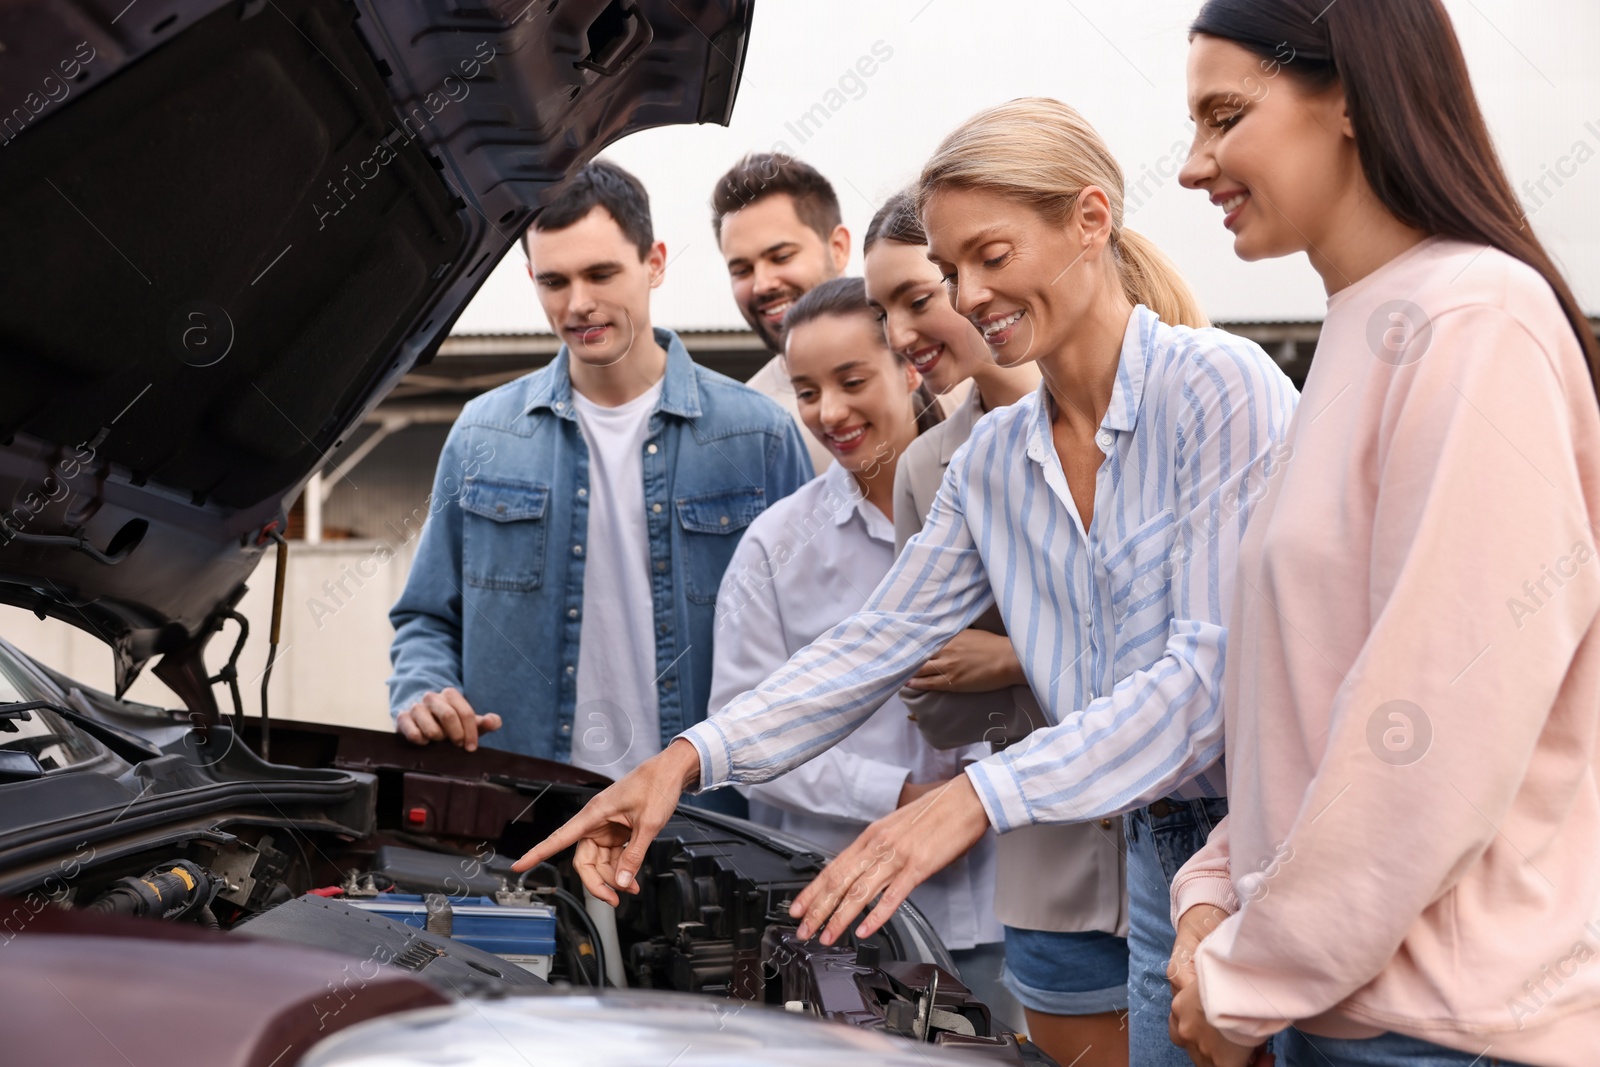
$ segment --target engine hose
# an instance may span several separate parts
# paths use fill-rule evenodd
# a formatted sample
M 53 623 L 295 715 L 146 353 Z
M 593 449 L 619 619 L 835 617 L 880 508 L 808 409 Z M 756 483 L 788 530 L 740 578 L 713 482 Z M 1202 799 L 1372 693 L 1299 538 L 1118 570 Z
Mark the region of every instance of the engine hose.
M 591 965 L 594 958 L 593 946 L 585 932 L 567 916 L 565 909 L 556 908 L 556 941 L 559 951 L 564 957 L 569 980 L 575 984 L 580 983 L 592 987 L 598 987 Z
M 222 681 L 228 685 L 234 710 L 233 727 L 236 736 L 243 736 L 244 726 L 244 712 L 238 676 L 238 660 L 249 636 L 249 624 L 245 616 L 235 610 L 230 609 L 221 613 L 221 618 L 230 619 L 237 623 L 239 630 L 233 649 L 226 663 L 217 674 L 206 679 L 209 686 Z M 219 631 L 222 625 L 218 622 Z
M 179 918 L 198 908 L 206 908 L 214 894 L 214 878 L 192 861 L 178 860 L 156 867 L 141 877 L 120 879 L 97 898 L 85 906 L 86 910 L 135 917 L 152 916 L 164 919 Z
M 608 962 L 604 953 L 604 945 L 592 919 L 588 913 L 582 901 L 566 890 L 558 887 L 536 888 L 533 892 L 537 895 L 550 895 L 566 905 L 584 927 L 593 953 L 598 976 L 593 984 L 600 989 L 606 985 L 607 966 Z
M 563 876 L 555 866 L 547 862 L 543 862 L 521 873 L 516 883 L 517 890 L 523 890 L 529 875 L 536 871 L 548 873 L 554 883 L 549 887 L 534 887 L 531 892 L 537 895 L 554 897 L 568 907 L 582 923 L 587 933 L 598 975 L 594 985 L 602 989 L 607 983 L 609 973 L 611 985 L 625 988 L 627 983 L 622 967 L 620 944 L 617 938 L 614 910 L 585 892 L 585 900 L 580 900 L 562 887 Z M 610 914 L 598 916 L 591 913 L 585 902 L 591 902 Z M 597 920 L 603 923 L 609 917 L 609 928 L 596 926 Z M 588 968 L 583 968 L 586 979 Z M 608 972 L 608 961 L 612 967 Z

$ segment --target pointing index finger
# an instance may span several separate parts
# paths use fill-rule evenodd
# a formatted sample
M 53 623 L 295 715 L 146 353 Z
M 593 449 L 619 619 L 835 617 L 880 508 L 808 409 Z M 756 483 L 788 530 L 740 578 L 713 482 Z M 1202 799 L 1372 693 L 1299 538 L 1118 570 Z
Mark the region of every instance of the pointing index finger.
M 521 872 L 529 869 L 578 843 L 606 821 L 603 817 L 580 812 L 560 828 L 533 847 L 512 865 L 512 871 Z

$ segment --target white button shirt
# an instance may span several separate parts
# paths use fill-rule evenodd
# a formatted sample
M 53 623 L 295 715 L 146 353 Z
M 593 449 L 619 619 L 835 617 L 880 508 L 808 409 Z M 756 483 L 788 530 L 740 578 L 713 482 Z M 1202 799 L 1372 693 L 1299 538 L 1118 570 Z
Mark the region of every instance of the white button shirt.
M 725 574 L 719 591 L 710 708 L 719 709 L 762 682 L 793 655 L 864 606 L 895 560 L 893 523 L 864 498 L 853 476 L 836 464 L 791 495 L 771 506 L 749 526 Z M 984 745 L 940 752 L 925 742 L 898 697 L 892 697 L 848 736 L 814 758 L 770 782 L 740 787 L 751 800 L 752 819 L 814 842 L 830 852 L 841 851 L 869 823 L 893 811 L 903 784 L 947 780 L 989 751 Z M 911 899 L 953 950 L 1001 940 L 1004 933 L 993 911 L 995 867 L 993 834 L 913 892 Z

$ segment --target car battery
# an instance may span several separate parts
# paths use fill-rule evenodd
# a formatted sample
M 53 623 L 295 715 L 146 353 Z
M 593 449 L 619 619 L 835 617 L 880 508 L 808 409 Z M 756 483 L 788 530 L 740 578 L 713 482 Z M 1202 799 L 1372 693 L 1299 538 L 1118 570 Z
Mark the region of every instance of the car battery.
M 442 908 L 430 915 L 425 898 L 420 895 L 397 893 L 380 893 L 368 898 L 344 898 L 353 906 L 381 914 L 415 928 L 446 934 L 453 939 L 491 953 L 544 979 L 549 977 L 556 948 L 556 914 L 553 907 L 537 903 L 501 905 L 488 896 L 441 898 L 448 906 L 448 913 Z

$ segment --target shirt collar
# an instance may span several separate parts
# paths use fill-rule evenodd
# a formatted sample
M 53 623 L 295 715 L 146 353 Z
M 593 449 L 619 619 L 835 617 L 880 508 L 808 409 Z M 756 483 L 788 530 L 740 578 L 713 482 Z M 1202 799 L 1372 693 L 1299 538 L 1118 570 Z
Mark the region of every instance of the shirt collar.
M 1154 354 L 1159 319 L 1149 308 L 1138 304 L 1129 318 L 1120 353 L 1117 373 L 1109 406 L 1101 424 L 1102 428 L 1117 431 L 1131 431 L 1136 427 L 1142 400 L 1143 387 L 1149 363 Z
M 1142 394 L 1148 367 L 1155 354 L 1157 331 L 1161 323 L 1155 313 L 1143 305 L 1137 305 L 1130 316 L 1119 355 L 1119 361 L 1110 402 L 1101 424 L 1101 431 L 1129 432 L 1135 429 L 1142 405 Z M 1041 382 L 1036 393 L 1036 408 L 1032 427 L 1028 435 L 1028 455 L 1037 462 L 1043 462 L 1054 452 L 1050 421 L 1051 401 L 1046 384 Z
M 698 383 L 693 362 L 678 336 L 673 331 L 663 328 L 653 328 L 654 339 L 666 350 L 667 356 L 661 396 L 654 410 L 690 419 L 699 417 L 702 413 Z M 564 344 L 548 367 L 548 373 L 534 376 L 530 381 L 523 411 L 530 415 L 542 409 L 553 410 L 559 417 L 573 419 L 572 388 L 568 362 L 569 348 Z
M 869 503 L 854 476 L 838 462 L 834 462 L 821 476 L 824 489 L 845 499 L 849 504 L 833 511 L 831 517 L 835 526 L 843 526 L 856 514 L 860 515 L 869 535 L 878 540 L 891 544 L 895 541 L 893 526 L 877 508 Z

